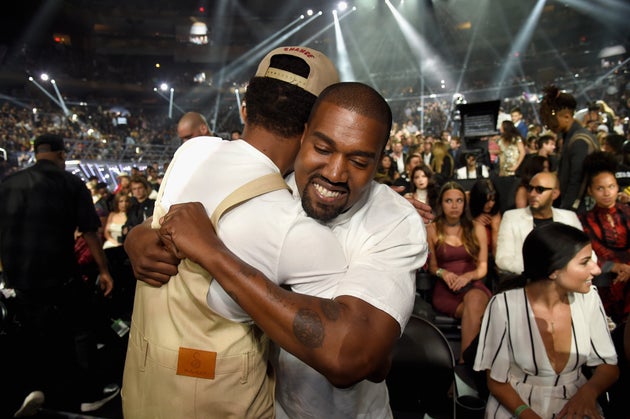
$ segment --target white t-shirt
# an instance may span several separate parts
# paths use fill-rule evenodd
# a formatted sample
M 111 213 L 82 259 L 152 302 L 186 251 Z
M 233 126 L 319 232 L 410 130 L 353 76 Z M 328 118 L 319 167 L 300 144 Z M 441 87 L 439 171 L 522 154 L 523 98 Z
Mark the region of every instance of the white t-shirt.
M 415 271 L 425 263 L 427 255 L 426 231 L 421 218 L 407 201 L 388 187 L 374 182 L 363 198 L 348 211 L 330 222 L 330 228 L 322 226 L 303 212 L 294 180 L 292 175 L 287 180 L 295 196 L 287 201 L 288 191 L 272 192 L 240 205 L 223 216 L 218 225 L 218 235 L 233 252 L 277 283 L 289 284 L 294 291 L 327 298 L 343 295 L 355 296 L 388 313 L 400 324 L 402 332 L 411 314 L 415 297 Z M 202 201 L 210 215 L 222 199 L 245 182 L 278 169 L 270 160 L 244 141 L 216 143 L 214 139 L 207 137 L 189 140 L 181 146 L 171 163 L 169 178 L 161 203 L 167 206 L 177 202 Z M 323 375 L 282 349 L 276 358 L 277 374 L 277 417 L 302 418 L 345 418 L 349 417 L 384 418 L 392 416 L 385 382 L 375 383 L 365 380 L 348 389 L 335 388 Z M 249 318 L 220 287 L 217 281 L 212 281 L 207 303 L 218 313 L 234 320 L 245 321 Z M 221 182 L 211 182 L 212 176 L 221 176 Z M 200 144 L 210 139 L 213 144 Z M 206 192 L 211 186 L 213 193 Z
M 275 283 L 288 285 L 298 292 L 311 294 L 318 293 L 330 294 L 347 267 L 343 250 L 330 229 L 307 217 L 298 201 L 286 189 L 262 195 L 239 205 L 224 214 L 218 222 L 217 233 L 229 249 L 244 261 L 258 269 Z M 210 215 L 225 197 L 242 185 L 256 178 L 279 171 L 275 164 L 266 156 L 243 140 L 225 141 L 215 137 L 197 137 L 182 144 L 171 161 L 168 173 L 163 183 L 156 205 L 165 211 L 175 203 L 200 201 Z M 207 297 L 209 307 L 219 314 L 229 319 L 241 322 L 252 320 L 225 292 L 217 281 L 212 281 Z M 159 220 L 154 217 L 153 228 L 157 227 Z
M 402 197 L 387 186 L 373 182 L 371 188 L 352 208 L 329 223 L 344 249 L 349 266 L 348 271 L 332 294 L 322 293 L 318 296 L 331 297 L 347 295 L 359 298 L 390 315 L 400 323 L 402 333 L 411 314 L 415 296 L 415 271 L 425 263 L 428 251 L 425 226 L 414 208 Z M 278 418 L 392 418 L 386 382 L 375 383 L 365 380 L 349 388 L 341 389 L 332 386 L 325 377 L 284 350 L 279 350 L 277 361 L 276 413 Z M 297 196 L 294 178 L 290 176 L 287 182 Z M 378 339 L 376 334 L 365 339 Z

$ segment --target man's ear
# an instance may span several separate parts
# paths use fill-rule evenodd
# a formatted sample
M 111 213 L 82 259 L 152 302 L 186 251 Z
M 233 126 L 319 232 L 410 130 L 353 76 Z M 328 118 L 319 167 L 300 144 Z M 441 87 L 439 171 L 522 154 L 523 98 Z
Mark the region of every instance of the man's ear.
M 304 126 L 304 130 L 301 136 L 300 141 L 300 145 L 302 145 L 305 137 L 308 130 L 308 123 L 305 123 Z
M 246 103 L 242 102 L 239 112 L 240 112 L 241 120 L 246 123 L 247 117 Z
M 557 188 L 556 188 L 552 190 L 552 196 L 554 202 L 557 198 L 558 198 L 560 194 L 560 190 Z

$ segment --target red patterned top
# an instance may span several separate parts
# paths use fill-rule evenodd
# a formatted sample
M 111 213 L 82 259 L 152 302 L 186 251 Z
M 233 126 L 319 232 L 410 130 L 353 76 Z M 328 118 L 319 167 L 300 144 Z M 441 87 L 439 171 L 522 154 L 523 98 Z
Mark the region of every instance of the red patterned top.
M 590 238 L 600 266 L 607 262 L 630 263 L 630 205 L 617 203 L 614 207 L 608 208 L 595 207 L 590 211 L 579 216 L 584 229 Z M 615 282 L 609 287 L 598 287 L 606 311 L 615 321 L 619 321 L 630 313 L 630 282 Z

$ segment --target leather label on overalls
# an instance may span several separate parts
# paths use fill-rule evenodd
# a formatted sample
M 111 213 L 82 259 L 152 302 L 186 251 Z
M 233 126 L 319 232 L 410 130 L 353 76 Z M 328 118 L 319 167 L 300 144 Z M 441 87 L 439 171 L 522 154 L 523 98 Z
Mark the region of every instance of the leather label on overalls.
M 193 377 L 209 379 L 214 379 L 217 353 L 215 352 L 180 347 L 179 350 L 177 368 L 177 375 L 189 376 Z

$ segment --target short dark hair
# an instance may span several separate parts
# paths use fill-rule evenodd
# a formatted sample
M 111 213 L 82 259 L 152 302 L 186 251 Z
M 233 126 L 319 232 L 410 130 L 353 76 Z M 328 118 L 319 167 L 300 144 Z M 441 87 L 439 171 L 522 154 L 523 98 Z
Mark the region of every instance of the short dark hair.
M 266 77 L 253 77 L 250 81 L 244 98 L 247 108 L 247 121 L 250 125 L 262 127 L 274 133 L 287 138 L 301 135 L 316 98 L 313 94 L 295 85 L 277 79 Z M 307 78 L 310 70 L 309 65 L 297 56 L 278 54 L 273 57 L 272 63 L 274 68 L 285 70 Z
M 550 135 L 543 135 L 539 137 L 538 137 L 536 141 L 536 143 L 539 150 L 543 145 L 552 140 L 556 142 L 556 138 L 554 136 Z
M 148 192 L 152 191 L 152 187 L 145 176 L 143 175 L 135 175 L 130 178 L 130 183 L 142 183 Z
M 364 83 L 354 82 L 340 82 L 329 86 L 321 92 L 318 100 L 312 110 L 311 115 L 315 113 L 317 109 L 322 102 L 328 102 L 347 110 L 354 112 L 374 120 L 382 122 L 384 126 L 383 139 L 383 148 L 388 140 L 390 135 L 392 124 L 392 112 L 390 107 L 382 95 L 373 88 Z

